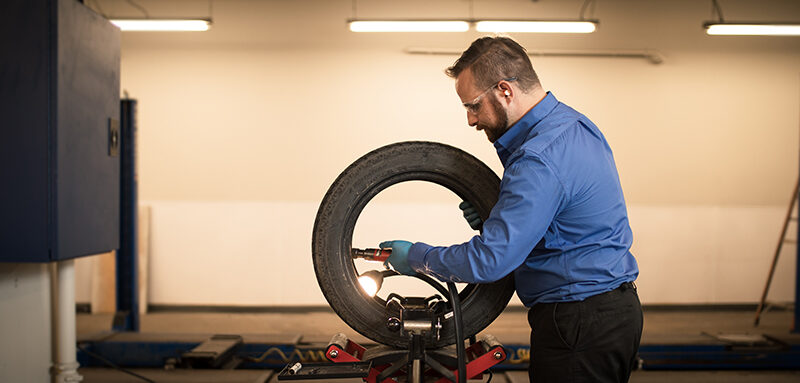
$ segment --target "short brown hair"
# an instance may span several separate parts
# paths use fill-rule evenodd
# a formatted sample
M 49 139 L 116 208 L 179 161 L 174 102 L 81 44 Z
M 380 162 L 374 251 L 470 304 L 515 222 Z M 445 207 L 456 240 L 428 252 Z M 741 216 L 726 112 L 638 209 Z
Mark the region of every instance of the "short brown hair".
M 480 88 L 486 88 L 503 79 L 516 78 L 521 89 L 526 92 L 540 84 L 538 77 L 532 66 L 526 50 L 510 37 L 490 37 L 477 38 L 462 54 L 451 67 L 447 68 L 445 72 L 449 77 L 456 78 L 462 72 L 470 67 L 475 80 L 475 85 Z

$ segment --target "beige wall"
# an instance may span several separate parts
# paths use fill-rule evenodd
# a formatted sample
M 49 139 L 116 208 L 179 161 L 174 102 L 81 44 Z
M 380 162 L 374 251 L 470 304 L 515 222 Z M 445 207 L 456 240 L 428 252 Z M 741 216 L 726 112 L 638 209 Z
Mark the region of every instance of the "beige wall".
M 357 157 L 379 146 L 403 140 L 428 140 L 448 143 L 475 154 L 499 173 L 503 172 L 489 142 L 467 125 L 452 83 L 441 71 L 457 57 L 404 54 L 407 47 L 463 49 L 480 34 L 357 34 L 346 31 L 345 19 L 353 16 L 350 0 L 251 1 L 217 0 L 213 7 L 214 26 L 208 33 L 123 33 L 122 87 L 139 100 L 140 192 L 143 203 L 152 204 L 151 303 L 258 304 L 323 303 L 310 268 L 310 231 L 316 207 L 333 179 Z M 689 0 L 671 1 L 599 0 L 591 16 L 601 21 L 596 33 L 589 35 L 512 35 L 530 50 L 657 50 L 665 59 L 659 66 L 640 59 L 535 57 L 533 62 L 547 90 L 596 121 L 613 147 L 631 213 L 643 300 L 655 303 L 712 302 L 751 302 L 758 299 L 791 190 L 798 173 L 798 141 L 800 94 L 800 37 L 718 37 L 705 35 L 701 23 L 712 18 L 709 2 Z M 468 1 L 414 1 L 358 0 L 358 17 L 468 17 Z M 577 18 L 582 1 L 477 0 L 474 7 L 474 17 Z M 784 20 L 800 13 L 799 1 L 722 1 L 726 19 Z M 381 200 L 381 209 L 427 203 L 458 211 L 448 196 L 412 188 Z M 289 257 L 298 261 L 293 270 L 310 290 L 294 301 L 281 279 L 266 278 L 251 270 L 276 268 Z M 206 2 L 140 0 L 154 16 L 207 14 Z M 227 261 L 216 281 L 278 292 L 241 297 L 240 291 L 199 293 L 192 289 Z M 775 299 L 792 300 L 793 252 L 787 251 L 775 291 Z M 103 2 L 105 11 L 120 16 L 136 14 L 123 2 Z M 260 239 L 244 244 L 236 232 Z M 454 241 L 447 232 L 439 241 Z
M 53 340 L 51 336 L 54 332 L 51 320 L 51 288 L 49 268 L 48 264 L 28 263 L 0 263 L 0 324 L 0 338 L 4 339 L 0 345 L 0 382 L 50 382 L 50 369 L 53 364 Z

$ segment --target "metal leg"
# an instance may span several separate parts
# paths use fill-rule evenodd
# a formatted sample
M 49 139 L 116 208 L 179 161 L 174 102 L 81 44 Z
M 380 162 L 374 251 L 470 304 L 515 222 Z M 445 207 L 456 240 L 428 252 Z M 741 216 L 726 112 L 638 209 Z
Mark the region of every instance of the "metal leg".
M 422 361 L 418 359 L 414 359 L 412 363 L 411 376 L 409 379 L 409 382 L 418 383 L 422 383 Z
M 421 336 L 417 334 L 412 334 L 409 349 L 409 359 L 411 363 L 411 367 L 408 372 L 408 382 L 413 383 L 422 383 L 423 379 L 423 361 L 425 356 L 424 343 Z
M 70 383 L 81 382 L 84 378 L 76 372 L 79 366 L 77 361 L 76 342 L 75 283 L 75 277 L 74 260 L 68 260 L 57 262 L 56 281 L 51 282 L 57 284 L 57 294 L 54 306 L 57 313 L 55 327 L 56 344 L 57 352 L 53 371 L 56 383 Z

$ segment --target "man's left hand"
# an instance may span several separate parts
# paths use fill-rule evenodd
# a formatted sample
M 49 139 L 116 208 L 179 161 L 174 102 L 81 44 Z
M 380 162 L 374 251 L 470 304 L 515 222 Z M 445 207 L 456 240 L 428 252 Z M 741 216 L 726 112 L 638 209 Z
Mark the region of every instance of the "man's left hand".
M 395 271 L 405 275 L 416 275 L 417 273 L 408 265 L 408 253 L 412 243 L 408 241 L 400 240 L 396 240 L 392 241 L 387 241 L 380 243 L 379 248 L 391 248 L 392 252 L 391 254 L 384 263 L 384 265 L 390 264 Z
M 482 226 L 483 222 L 479 214 L 476 210 L 471 203 L 465 200 L 460 203 L 459 207 L 462 211 L 464 217 L 470 226 L 474 230 L 480 230 Z

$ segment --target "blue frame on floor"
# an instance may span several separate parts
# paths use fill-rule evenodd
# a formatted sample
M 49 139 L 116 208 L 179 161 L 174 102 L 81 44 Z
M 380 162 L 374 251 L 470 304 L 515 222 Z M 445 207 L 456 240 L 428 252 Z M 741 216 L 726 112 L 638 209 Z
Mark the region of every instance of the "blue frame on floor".
M 728 345 L 644 345 L 640 347 L 639 355 L 642 362 L 641 368 L 645 370 L 688 370 L 765 369 L 800 369 L 800 343 L 780 349 L 765 349 L 741 347 L 735 347 Z

